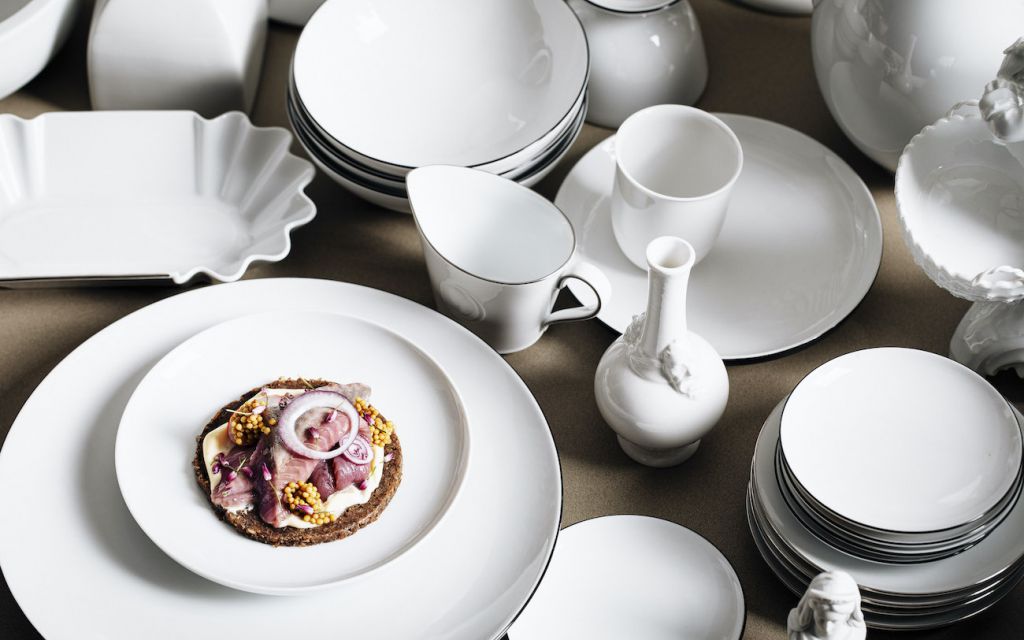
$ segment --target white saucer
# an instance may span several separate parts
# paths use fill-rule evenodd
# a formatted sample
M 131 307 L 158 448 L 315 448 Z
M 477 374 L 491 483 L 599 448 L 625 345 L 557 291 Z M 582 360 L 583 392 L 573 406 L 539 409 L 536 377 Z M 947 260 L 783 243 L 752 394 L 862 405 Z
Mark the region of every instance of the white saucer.
M 717 114 L 737 135 L 743 148 L 745 165 L 737 182 L 722 233 L 710 254 L 693 269 L 688 294 L 688 327 L 709 341 L 724 359 L 746 359 L 781 353 L 820 337 L 851 313 L 869 290 L 881 261 L 882 233 L 880 218 L 871 194 L 855 172 L 831 151 L 809 137 L 781 125 L 748 116 Z M 612 284 L 613 296 L 604 304 L 597 318 L 620 333 L 646 307 L 647 274 L 632 264 L 620 251 L 612 233 L 609 205 L 614 166 L 612 136 L 587 153 L 568 174 L 554 201 L 570 219 L 577 234 L 579 257 L 601 268 Z M 593 293 L 573 280 L 568 287 L 582 303 L 593 303 Z
M 586 638 L 590 640 L 620 640 L 627 637 L 648 640 L 677 640 L 681 638 L 713 638 L 717 640 L 735 640 L 741 636 L 746 618 L 742 587 L 730 563 L 711 543 L 690 530 L 672 522 L 644 516 L 608 516 L 588 520 L 568 527 L 561 533 L 550 566 L 537 592 L 509 631 L 509 640 L 562 640 L 566 638 Z
M 169 353 L 143 379 L 128 402 L 116 436 L 115 465 L 122 496 L 137 523 L 164 552 L 195 573 L 226 586 L 255 593 L 289 595 L 337 584 L 376 570 L 409 550 L 432 530 L 448 510 L 464 478 L 469 449 L 469 432 L 459 395 L 439 363 L 399 335 L 363 319 L 329 313 L 280 311 L 250 315 L 221 323 L 190 338 Z M 372 387 L 371 401 L 396 424 L 403 447 L 402 483 L 378 521 L 344 540 L 300 548 L 276 548 L 244 537 L 218 519 L 191 474 L 180 473 L 183 463 L 193 460 L 196 436 L 217 409 L 246 391 L 282 376 L 303 376 L 345 382 L 362 382 Z M 168 412 L 168 398 L 188 398 L 188 402 L 173 402 Z

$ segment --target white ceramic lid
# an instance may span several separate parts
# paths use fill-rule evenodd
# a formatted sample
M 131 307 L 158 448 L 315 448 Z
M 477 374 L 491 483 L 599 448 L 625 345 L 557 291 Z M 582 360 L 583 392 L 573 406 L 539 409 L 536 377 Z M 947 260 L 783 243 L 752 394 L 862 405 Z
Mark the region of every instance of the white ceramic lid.
M 293 69 L 296 89 L 311 116 L 332 138 L 361 154 L 391 164 L 410 167 L 438 164 L 473 166 L 491 162 L 513 154 L 548 134 L 568 115 L 585 88 L 589 65 L 586 38 L 577 17 L 562 0 L 450 0 L 439 4 L 415 0 L 329 0 L 313 15 L 303 32 L 296 49 Z
M 794 478 L 824 507 L 863 526 L 889 531 L 928 532 L 957 527 L 980 518 L 996 506 L 1011 487 L 1021 464 L 1021 434 L 1010 406 L 986 380 L 956 362 L 928 352 L 899 348 L 878 348 L 843 355 L 815 369 L 797 385 L 786 404 L 782 417 L 781 436 L 782 450 Z
M 568 638 L 586 638 L 590 640 L 620 640 L 628 637 L 649 640 L 677 640 L 681 638 L 735 640 L 741 636 L 745 619 L 744 597 L 738 577 L 726 558 L 713 545 L 693 531 L 672 522 L 644 516 L 606 516 L 575 524 L 561 532 L 550 566 L 536 593 L 509 632 L 510 640 L 562 640 Z

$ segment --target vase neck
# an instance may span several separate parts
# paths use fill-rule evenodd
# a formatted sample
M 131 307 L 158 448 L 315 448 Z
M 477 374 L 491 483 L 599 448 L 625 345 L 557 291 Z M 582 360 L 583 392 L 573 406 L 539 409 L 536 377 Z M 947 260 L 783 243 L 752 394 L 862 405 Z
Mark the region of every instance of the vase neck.
M 639 346 L 642 353 L 648 357 L 655 358 L 672 342 L 683 339 L 688 333 L 686 321 L 686 300 L 691 267 L 687 265 L 664 270 L 653 264 L 649 272 L 649 291 L 645 322 L 640 339 Z

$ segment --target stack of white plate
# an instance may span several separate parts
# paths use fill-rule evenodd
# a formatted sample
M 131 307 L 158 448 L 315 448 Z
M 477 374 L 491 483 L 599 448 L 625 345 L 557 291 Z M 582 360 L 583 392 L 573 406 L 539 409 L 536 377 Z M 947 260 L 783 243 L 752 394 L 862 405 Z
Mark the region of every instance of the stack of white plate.
M 756 444 L 748 496 L 748 517 L 755 542 L 769 566 L 788 587 L 800 594 L 819 571 L 844 570 L 854 576 L 861 588 L 866 622 L 877 629 L 920 629 L 946 625 L 975 615 L 996 603 L 1024 577 L 1024 507 L 1020 502 L 1024 418 L 980 376 L 951 360 L 930 353 L 908 349 L 886 348 L 855 352 L 826 363 L 807 376 L 769 416 Z
M 574 12 L 561 0 L 449 0 L 440 4 L 412 0 L 329 0 L 312 17 L 301 34 L 294 57 L 288 99 L 288 114 L 296 135 L 320 169 L 359 197 L 391 209 L 409 211 L 404 176 L 416 167 L 438 164 L 472 167 L 498 174 L 528 186 L 540 180 L 564 156 L 582 128 L 585 117 L 589 58 L 585 34 Z

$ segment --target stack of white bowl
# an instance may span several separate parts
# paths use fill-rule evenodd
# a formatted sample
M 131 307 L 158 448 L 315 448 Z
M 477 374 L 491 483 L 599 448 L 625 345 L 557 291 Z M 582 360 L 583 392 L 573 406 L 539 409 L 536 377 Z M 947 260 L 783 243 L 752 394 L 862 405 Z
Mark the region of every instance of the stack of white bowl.
M 416 0 L 329 0 L 312 16 L 301 35 L 294 56 L 287 111 L 296 135 L 320 169 L 359 197 L 391 209 L 409 211 L 404 177 L 413 168 L 439 164 L 472 167 L 494 173 L 528 186 L 538 182 L 564 156 L 582 128 L 585 116 L 589 58 L 585 34 L 576 16 L 563 0 L 449 0 L 439 3 Z
M 908 349 L 886 348 L 853 352 L 825 364 L 808 375 L 768 418 L 756 445 L 748 497 L 748 517 L 755 542 L 769 566 L 791 590 L 800 594 L 817 573 L 827 570 L 847 570 L 861 586 L 865 621 L 874 628 L 921 629 L 947 625 L 980 613 L 1005 596 L 1024 576 L 1024 505 L 1020 501 L 1022 465 L 1022 416 L 980 376 L 951 360 L 930 353 Z

